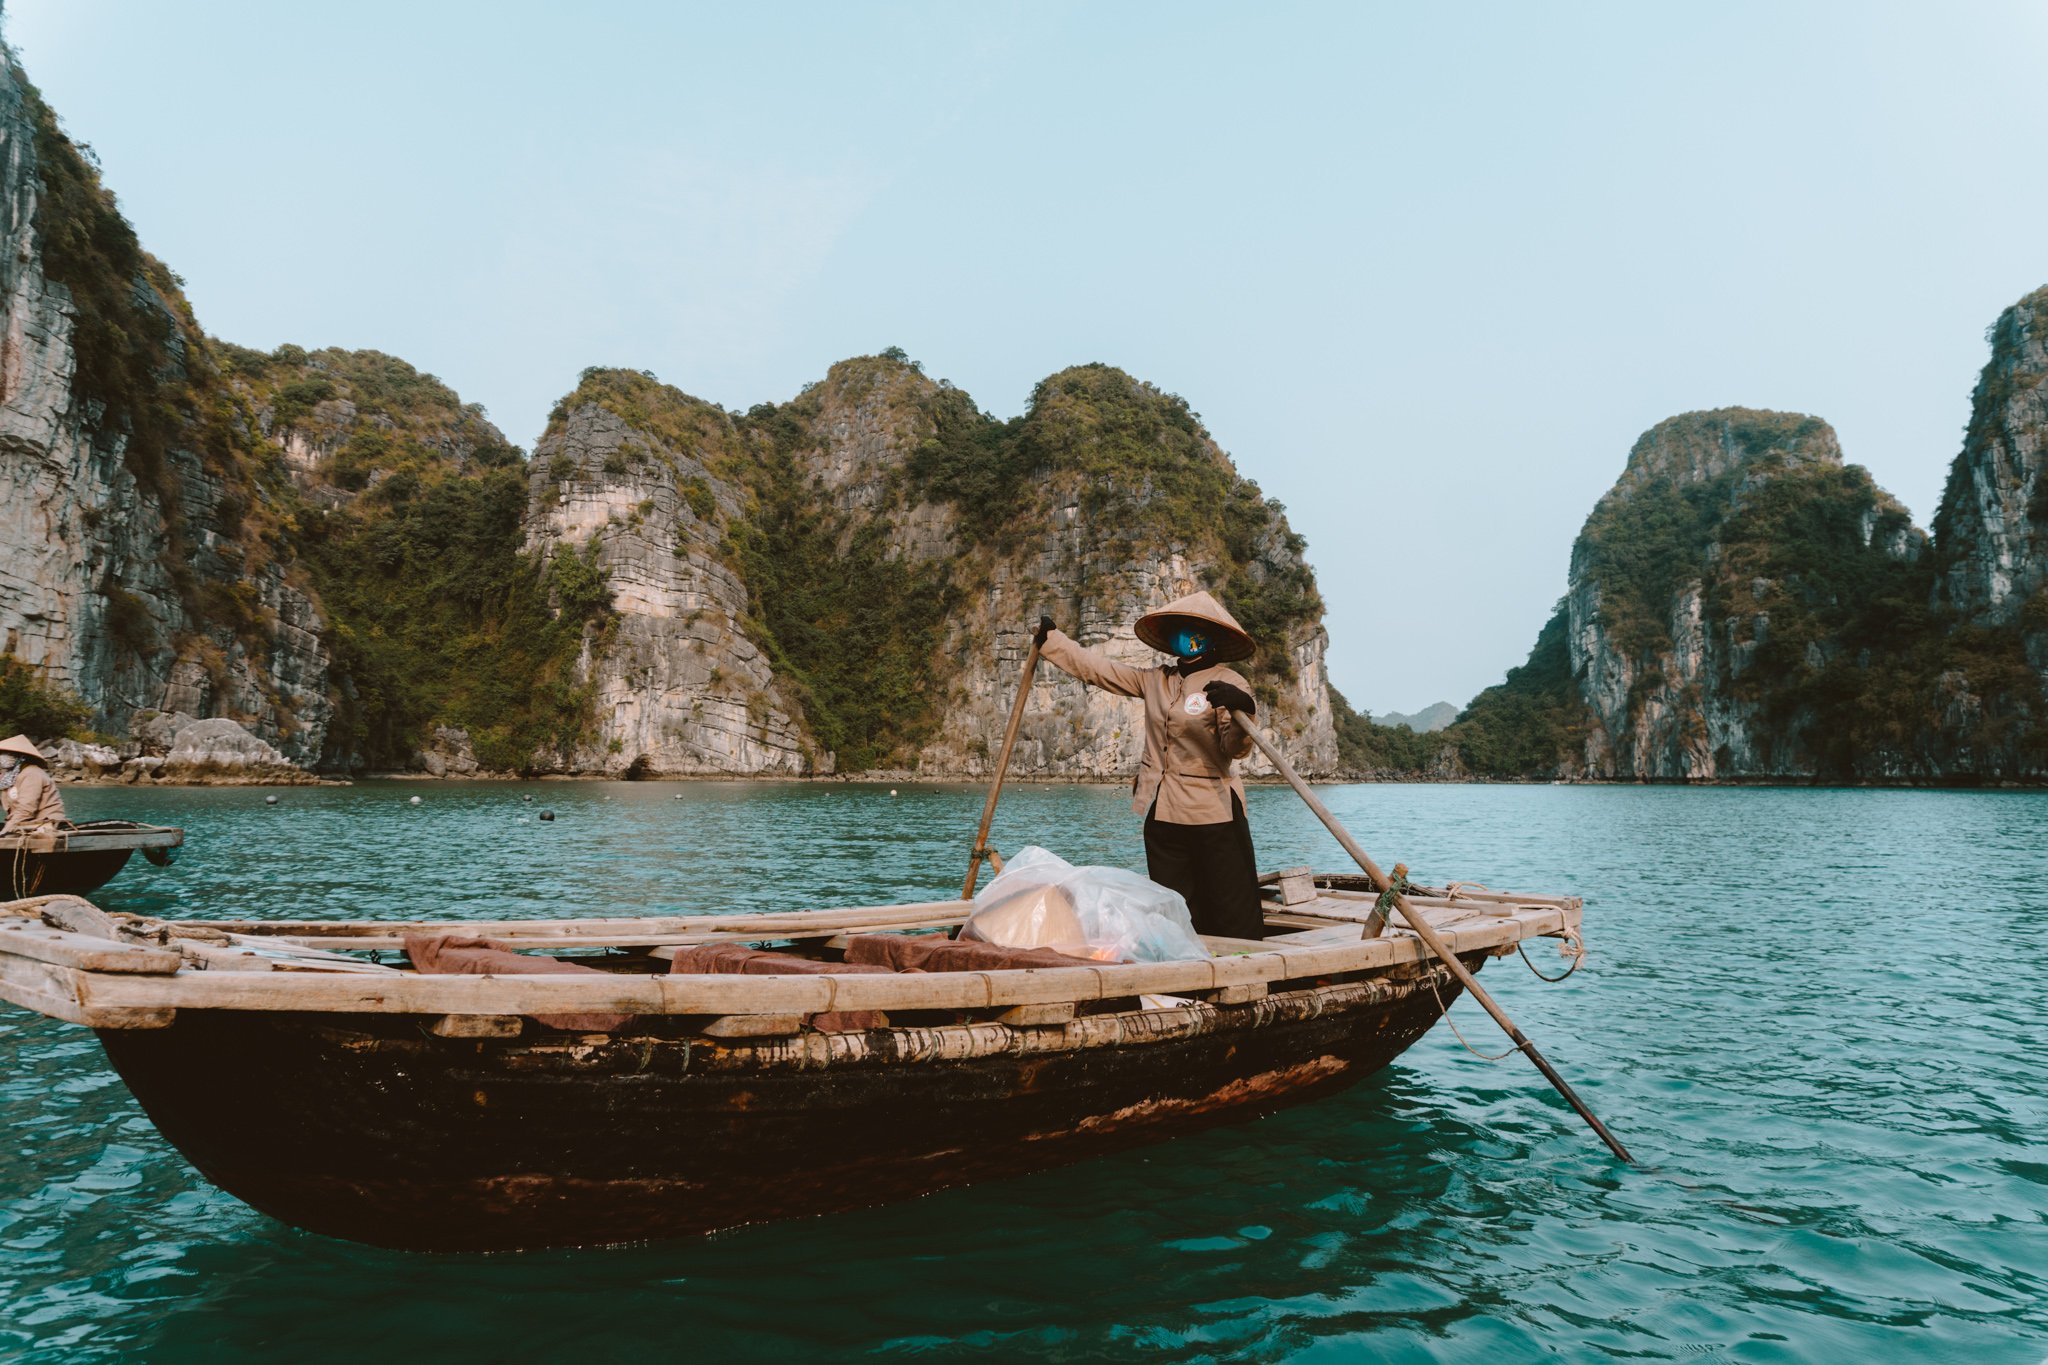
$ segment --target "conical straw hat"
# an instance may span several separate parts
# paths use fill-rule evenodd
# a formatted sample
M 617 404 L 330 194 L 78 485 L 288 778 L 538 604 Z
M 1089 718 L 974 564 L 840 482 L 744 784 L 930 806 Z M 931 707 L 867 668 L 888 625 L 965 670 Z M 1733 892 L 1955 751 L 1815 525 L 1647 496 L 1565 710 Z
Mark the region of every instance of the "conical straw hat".
M 48 767 L 48 760 L 25 734 L 18 734 L 0 741 L 0 752 L 13 753 Z
M 1171 637 L 1184 623 L 1207 628 L 1218 636 L 1210 656 L 1220 663 L 1247 659 L 1256 652 L 1256 643 L 1211 593 L 1201 591 L 1175 600 L 1139 618 L 1134 627 L 1135 634 L 1142 642 L 1163 653 L 1172 653 Z

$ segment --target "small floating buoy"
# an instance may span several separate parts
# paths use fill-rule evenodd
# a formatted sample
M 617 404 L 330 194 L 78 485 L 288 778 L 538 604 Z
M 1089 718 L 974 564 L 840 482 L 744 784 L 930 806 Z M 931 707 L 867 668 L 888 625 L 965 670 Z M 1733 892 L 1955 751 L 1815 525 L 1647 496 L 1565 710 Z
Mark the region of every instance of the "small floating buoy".
M 530 794 L 522 795 L 522 801 L 528 803 L 532 802 L 533 798 Z
M 896 797 L 898 793 L 897 789 L 892 788 L 889 793 L 892 798 Z
M 279 798 L 273 794 L 265 797 L 265 805 L 277 805 Z
M 551 810 L 544 810 L 539 813 L 538 819 L 542 821 L 550 822 L 554 821 L 556 817 Z
M 419 795 L 414 795 L 409 799 L 409 804 L 413 806 L 418 806 L 423 803 L 422 799 Z

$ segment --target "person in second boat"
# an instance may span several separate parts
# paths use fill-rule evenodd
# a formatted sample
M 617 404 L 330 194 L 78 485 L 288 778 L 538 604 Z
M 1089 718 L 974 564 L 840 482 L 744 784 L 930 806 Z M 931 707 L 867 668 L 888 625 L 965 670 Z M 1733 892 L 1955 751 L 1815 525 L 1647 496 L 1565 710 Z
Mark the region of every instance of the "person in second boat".
M 1139 640 L 1175 660 L 1161 667 L 1141 669 L 1082 646 L 1058 630 L 1049 617 L 1041 617 L 1035 636 L 1045 659 L 1083 683 L 1144 701 L 1145 731 L 1143 758 L 1134 782 L 1133 812 L 1143 815 L 1149 877 L 1185 897 L 1198 933 L 1246 939 L 1265 937 L 1254 849 L 1245 812 L 1243 786 L 1232 764 L 1251 750 L 1251 737 L 1230 713 L 1256 714 L 1246 679 L 1225 665 L 1252 657 L 1256 644 L 1212 595 L 1200 591 L 1140 617 L 1133 629 Z
M 54 780 L 47 771 L 47 760 L 25 734 L 0 741 L 0 809 L 4 809 L 6 820 L 0 833 L 11 834 L 66 824 L 66 814 Z

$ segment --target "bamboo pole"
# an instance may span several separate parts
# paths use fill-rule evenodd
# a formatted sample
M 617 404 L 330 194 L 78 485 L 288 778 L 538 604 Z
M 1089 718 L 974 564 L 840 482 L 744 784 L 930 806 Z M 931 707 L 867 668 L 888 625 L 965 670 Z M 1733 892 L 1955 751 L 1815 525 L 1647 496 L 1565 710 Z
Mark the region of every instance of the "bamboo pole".
M 1408 924 L 1454 975 L 1473 998 L 1481 1004 L 1513 1042 L 1619 1159 L 1633 1164 L 1633 1157 L 1579 1097 L 1462 963 L 1422 915 L 1413 909 L 1403 893 L 1394 891 L 1394 904 Z M 1385 874 L 1311 790 L 1265 733 L 1242 713 L 1232 712 L 1232 716 L 1370 879 L 1375 888 L 1384 893 L 1391 887 Z
M 1019 732 L 1040 656 L 1040 645 L 1034 633 L 1024 666 L 1019 688 L 1000 748 L 993 780 L 981 818 L 961 896 L 962 900 L 972 900 L 983 860 L 995 860 L 998 873 L 1001 869 L 1000 859 L 988 846 L 988 837 L 1016 738 Z

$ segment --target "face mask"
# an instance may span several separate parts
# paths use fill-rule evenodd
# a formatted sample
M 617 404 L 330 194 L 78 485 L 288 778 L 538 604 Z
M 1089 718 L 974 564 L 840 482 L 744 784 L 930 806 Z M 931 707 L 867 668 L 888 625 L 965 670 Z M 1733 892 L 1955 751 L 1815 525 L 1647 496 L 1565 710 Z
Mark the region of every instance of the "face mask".
M 1210 647 L 1210 639 L 1206 632 L 1188 628 L 1182 628 L 1176 632 L 1171 641 L 1172 652 L 1181 658 L 1188 659 L 1195 658 L 1207 653 Z

